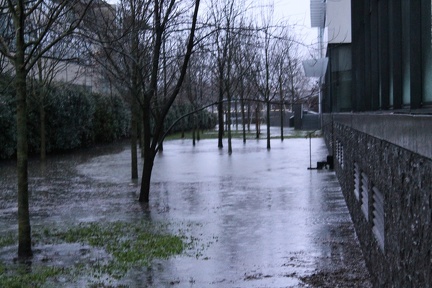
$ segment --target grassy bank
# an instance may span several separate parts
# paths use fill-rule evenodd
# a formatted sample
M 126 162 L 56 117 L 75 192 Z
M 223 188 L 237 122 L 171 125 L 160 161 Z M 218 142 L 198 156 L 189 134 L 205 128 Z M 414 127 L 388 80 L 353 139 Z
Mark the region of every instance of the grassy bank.
M 308 137 L 308 134 L 312 131 L 308 131 L 296 130 L 292 129 L 287 131 L 289 132 L 284 133 L 284 139 L 295 138 L 303 138 Z M 187 131 L 183 133 L 174 133 L 167 136 L 165 140 L 189 139 L 193 140 L 193 131 Z M 201 130 L 199 133 L 199 140 L 206 139 L 218 139 L 218 130 Z M 233 129 L 231 133 L 233 139 L 243 139 L 243 134 L 242 130 L 237 130 Z M 255 130 L 249 130 L 251 131 L 246 131 L 245 135 L 247 140 L 257 139 Z M 266 131 L 262 129 L 259 139 L 266 139 Z M 317 131 L 312 134 L 312 137 L 318 137 L 321 135 L 320 131 Z M 271 135 L 271 139 L 281 139 L 280 134 L 278 135 Z M 227 137 L 227 132 L 225 131 L 224 139 L 228 138 Z
M 154 259 L 166 259 L 175 255 L 182 254 L 196 246 L 197 239 L 185 235 L 181 232 L 175 235 L 168 232 L 168 225 L 162 224 L 152 224 L 143 221 L 136 223 L 117 222 L 109 223 L 87 223 L 65 229 L 55 228 L 43 228 L 33 231 L 34 249 L 34 256 L 32 260 L 22 262 L 11 259 L 15 256 L 5 259 L 4 255 L 0 261 L 0 287 L 57 287 L 66 286 L 72 283 L 79 283 L 86 287 L 122 287 L 122 279 L 129 270 L 136 269 L 141 270 L 149 267 Z M 10 234 L 0 236 L 0 251 L 6 251 L 16 251 L 16 237 Z

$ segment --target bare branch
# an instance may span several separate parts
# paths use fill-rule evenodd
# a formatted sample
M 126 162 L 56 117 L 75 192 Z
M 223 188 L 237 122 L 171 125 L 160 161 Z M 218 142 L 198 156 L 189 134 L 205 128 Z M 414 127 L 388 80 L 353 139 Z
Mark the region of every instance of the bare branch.
M 52 15 L 54 17 L 49 19 L 49 22 L 45 29 L 41 34 L 36 41 L 34 41 L 32 50 L 29 52 L 26 63 L 27 70 L 34 66 L 37 61 L 41 57 L 54 46 L 61 41 L 67 36 L 69 35 L 80 25 L 93 1 L 94 0 L 89 0 L 79 18 L 72 22 L 69 26 L 67 30 L 62 33 L 46 44 L 46 46 L 39 50 L 38 49 L 40 45 L 39 44 L 43 42 L 48 34 L 49 30 L 57 18 L 62 12 L 68 2 L 69 1 L 65 1 L 60 4 Z M 38 50 L 37 54 L 34 53 Z M 29 46 L 30 44 L 26 45 Z

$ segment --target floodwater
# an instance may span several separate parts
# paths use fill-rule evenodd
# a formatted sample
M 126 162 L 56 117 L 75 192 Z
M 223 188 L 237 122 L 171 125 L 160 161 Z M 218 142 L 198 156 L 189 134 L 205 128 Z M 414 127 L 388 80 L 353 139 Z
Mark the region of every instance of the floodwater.
M 130 180 L 130 151 L 127 143 L 96 148 L 60 156 L 52 156 L 42 165 L 37 159 L 29 162 L 31 220 L 32 226 L 65 225 L 95 221 L 136 221 L 143 218 L 152 221 L 167 221 L 188 227 L 188 231 L 203 247 L 198 255 L 181 255 L 165 260 L 156 260 L 144 271 L 132 271 L 121 283 L 134 287 L 372 287 L 362 257 L 350 217 L 334 172 L 327 170 L 309 170 L 309 139 L 271 140 L 272 149 L 268 152 L 265 140 L 250 140 L 244 145 L 241 140 L 233 140 L 233 154 L 228 156 L 227 149 L 217 149 L 217 140 L 201 140 L 194 148 L 190 140 L 173 140 L 164 143 L 164 151 L 157 156 L 153 173 L 149 206 L 138 203 L 139 182 Z M 15 172 L 14 163 L 2 162 L 0 166 L 0 232 L 16 231 Z M 327 151 L 322 138 L 314 138 L 311 142 L 313 163 L 326 159 Z M 73 283 L 64 284 L 73 287 Z

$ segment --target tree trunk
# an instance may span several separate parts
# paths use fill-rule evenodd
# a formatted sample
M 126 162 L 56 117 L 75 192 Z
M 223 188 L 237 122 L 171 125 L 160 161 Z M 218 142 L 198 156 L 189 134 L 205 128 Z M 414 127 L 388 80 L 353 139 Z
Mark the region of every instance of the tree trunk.
M 163 143 L 164 139 L 159 139 L 158 144 L 158 152 L 161 153 L 162 153 L 164 149 L 163 147 Z M 164 124 L 162 124 L 162 128 L 163 126 L 164 128 Z M 163 128 L 161 129 L 164 130 Z
M 256 139 L 259 139 L 260 137 L 260 109 L 259 104 L 258 102 L 256 109 L 256 114 L 255 112 L 256 120 Z
M 283 92 L 282 79 L 280 76 L 279 81 L 279 85 L 280 103 L 280 116 L 281 134 L 281 141 L 284 141 L 284 101 Z
M 137 108 L 136 110 L 137 105 L 133 104 L 131 108 L 132 115 L 131 120 L 131 178 L 134 179 L 138 179 L 138 173 L 137 146 L 137 142 L 138 138 L 137 137 L 138 121 L 137 112 L 138 114 Z M 135 102 L 135 96 L 132 96 L 132 100 L 134 104 Z
M 140 191 L 139 202 L 149 203 L 150 188 L 151 178 L 154 161 L 154 155 L 153 153 L 145 152 L 146 156 L 144 159 L 144 164 L 142 174 L 142 178 L 141 187 Z M 147 149 L 151 149 L 148 147 L 144 148 Z
M 232 96 L 228 95 L 228 99 L 227 116 L 227 121 L 228 139 L 228 154 L 231 155 L 232 153 L 232 142 L 231 121 L 231 97 Z
M 200 121 L 198 118 L 197 127 L 196 125 L 197 137 L 197 141 L 200 141 L 201 140 L 200 131 Z
M 139 202 L 143 202 L 148 203 L 149 201 L 150 187 L 151 176 L 153 167 L 154 160 L 156 153 L 152 152 L 151 141 L 152 137 L 150 129 L 151 129 L 150 121 L 150 108 L 149 103 L 146 103 L 143 108 L 143 118 L 142 122 L 144 127 L 144 145 L 142 149 L 144 150 L 144 160 L 142 174 Z
M 284 115 L 283 102 L 281 102 L 280 113 L 280 117 L 281 119 L 280 118 L 281 131 L 280 129 L 281 135 L 281 140 L 283 143 L 284 139 Z
M 241 79 L 240 84 L 240 107 L 241 119 L 242 129 L 243 143 L 246 143 L 246 133 L 245 112 L 244 105 L 245 107 L 244 98 L 244 84 L 243 79 Z
M 18 258 L 27 258 L 32 256 L 31 237 L 31 230 L 29 208 L 28 177 L 28 153 L 27 130 L 27 123 L 26 82 L 26 73 L 24 63 L 24 56 L 21 51 L 24 51 L 23 45 L 24 41 L 22 38 L 22 42 L 17 40 L 17 46 L 21 44 L 23 46 L 17 48 L 17 59 L 15 64 L 16 66 L 16 77 L 17 117 L 17 167 L 18 189 Z
M 218 122 L 219 126 L 218 137 L 218 148 L 223 148 L 223 144 L 224 126 L 224 118 L 223 99 L 223 93 L 221 90 L 219 95 L 218 112 Z
M 142 120 L 138 121 L 138 129 L 139 133 L 138 134 L 138 140 L 140 152 L 140 157 L 143 158 L 144 158 L 144 126 L 142 122 L 143 117 L 142 116 L 142 110 L 140 109 L 138 114 L 139 118 L 137 118 Z
M 244 102 L 243 95 L 240 101 L 241 105 L 241 111 L 242 127 L 243 139 L 243 143 L 246 143 L 246 122 L 245 124 L 246 119 L 244 106 Z
M 43 162 L 46 158 L 46 114 L 44 104 L 44 94 L 43 96 L 44 91 L 41 91 L 40 100 L 39 112 L 40 116 L 40 158 Z
M 247 128 L 248 132 L 250 132 L 251 120 L 252 122 L 251 115 L 251 104 L 248 100 L 247 111 Z
M 266 108 L 267 112 L 266 110 L 267 132 L 267 149 L 269 150 L 271 149 L 270 142 L 270 105 L 271 107 L 270 102 L 268 99 L 266 105 L 267 106 Z
M 237 99 L 235 99 L 235 117 L 236 121 L 235 119 L 236 127 L 236 131 L 238 131 L 238 110 Z
M 144 126 L 141 121 L 140 124 L 140 138 L 139 136 L 140 140 L 139 140 L 140 142 L 141 154 L 141 158 L 144 158 Z
M 196 130 L 195 126 L 192 130 L 193 145 L 194 147 L 196 144 Z
M 200 138 L 200 128 L 201 118 L 198 113 L 198 115 L 196 115 L 195 130 L 196 128 L 196 139 L 198 143 L 201 139 Z

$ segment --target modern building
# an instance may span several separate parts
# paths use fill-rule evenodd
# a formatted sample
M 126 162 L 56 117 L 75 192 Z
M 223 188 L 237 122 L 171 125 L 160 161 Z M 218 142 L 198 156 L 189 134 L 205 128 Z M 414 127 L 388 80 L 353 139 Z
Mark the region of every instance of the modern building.
M 432 46 L 431 1 L 379 0 L 311 0 L 312 23 L 319 22 L 325 53 L 323 57 L 329 58 L 322 84 L 322 121 L 326 143 L 335 160 L 335 169 L 354 223 L 367 265 L 375 287 L 432 287 L 432 76 Z
M 87 39 L 80 36 L 95 30 L 99 27 L 105 27 L 109 24 L 114 23 L 114 18 L 117 11 L 116 6 L 109 4 L 103 0 L 93 1 L 87 13 L 88 16 L 84 18 L 81 25 L 77 30 L 85 29 L 85 32 L 76 33 L 74 37 L 70 37 L 60 42 L 41 58 L 37 65 L 33 66 L 29 73 L 29 77 L 38 79 L 38 77 L 47 78 L 43 81 L 60 83 L 61 85 L 70 84 L 94 92 L 109 95 L 112 91 L 112 86 L 108 78 L 101 73 L 102 68 L 91 58 L 90 54 L 97 54 L 97 51 L 87 52 L 93 48 L 92 45 Z M 4 35 L 14 33 L 13 27 L 10 16 L 4 7 L 0 7 L 0 32 Z M 88 4 L 88 0 L 82 0 L 80 5 L 76 5 L 70 9 L 63 9 L 67 15 L 65 19 L 69 21 L 75 21 L 79 15 L 81 15 Z M 5 57 L 0 54 L 0 73 L 13 73 L 13 63 Z M 47 9 L 56 1 L 45 1 L 47 6 L 40 5 L 43 9 Z

